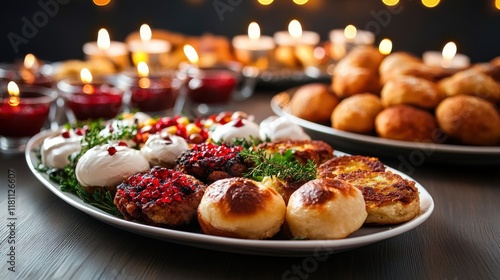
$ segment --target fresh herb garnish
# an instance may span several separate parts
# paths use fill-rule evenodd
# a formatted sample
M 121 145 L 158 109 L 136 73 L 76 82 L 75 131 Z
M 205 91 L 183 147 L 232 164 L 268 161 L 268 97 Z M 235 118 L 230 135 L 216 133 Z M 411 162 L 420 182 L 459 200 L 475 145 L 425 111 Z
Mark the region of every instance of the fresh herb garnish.
M 302 181 L 302 180 L 307 181 L 312 180 L 316 178 L 316 165 L 310 160 L 305 164 L 300 164 L 293 154 L 294 150 L 288 150 L 283 153 L 277 153 L 272 155 L 268 154 L 263 150 L 257 150 L 245 149 L 240 152 L 242 156 L 253 163 L 253 167 L 250 168 L 248 173 L 244 174 L 245 177 L 260 181 L 267 176 L 275 176 L 283 180 Z

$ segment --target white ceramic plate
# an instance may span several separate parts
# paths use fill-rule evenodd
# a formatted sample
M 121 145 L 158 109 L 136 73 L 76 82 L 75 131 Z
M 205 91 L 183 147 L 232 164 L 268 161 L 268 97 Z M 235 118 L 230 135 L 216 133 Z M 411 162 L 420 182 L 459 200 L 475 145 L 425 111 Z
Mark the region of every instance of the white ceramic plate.
M 500 164 L 500 146 L 474 146 L 428 143 L 423 143 L 386 139 L 381 138 L 374 136 L 360 134 L 338 130 L 325 125 L 312 122 L 299 118 L 291 114 L 288 107 L 290 100 L 297 88 L 293 88 L 273 96 L 271 103 L 271 107 L 274 113 L 279 116 L 283 116 L 304 128 L 307 133 L 314 139 L 323 140 L 330 144 L 335 148 L 353 154 L 358 154 L 377 156 L 388 156 L 397 158 L 402 165 L 410 166 L 418 166 L 427 161 L 432 162 L 440 162 L 456 164 Z
M 398 225 L 391 226 L 371 227 L 365 226 L 347 238 L 338 240 L 248 240 L 213 236 L 190 232 L 167 229 L 137 223 L 118 218 L 81 201 L 77 196 L 60 190 L 59 185 L 51 181 L 45 173 L 38 172 L 35 167 L 38 163 L 37 152 L 43 140 L 54 132 L 46 131 L 35 135 L 28 143 L 25 156 L 30 169 L 40 182 L 61 199 L 78 209 L 103 222 L 128 231 L 166 241 L 215 250 L 246 254 L 282 256 L 303 256 L 329 253 L 329 254 L 356 248 L 396 236 L 415 228 L 425 221 L 431 214 L 434 208 L 434 202 L 429 193 L 417 181 L 416 185 L 420 193 L 421 213 L 411 221 Z M 412 181 L 413 179 L 406 175 L 393 169 L 388 169 Z

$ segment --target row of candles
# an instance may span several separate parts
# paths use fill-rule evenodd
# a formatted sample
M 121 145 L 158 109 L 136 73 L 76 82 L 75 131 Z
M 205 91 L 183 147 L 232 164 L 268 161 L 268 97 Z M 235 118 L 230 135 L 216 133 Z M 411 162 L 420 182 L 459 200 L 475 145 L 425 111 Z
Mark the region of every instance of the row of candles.
M 27 55 L 17 73 L 22 83 L 47 87 L 42 90 L 23 85 L 19 88 L 14 82 L 10 82 L 6 92 L 2 92 L 2 104 L 0 104 L 0 151 L 19 144 L 10 142 L 14 139 L 30 137 L 40 130 L 48 118 L 51 105 L 58 98 L 64 101 L 71 121 L 103 118 L 108 119 L 114 117 L 125 108 L 155 113 L 163 113 L 167 110 L 177 108 L 173 113 L 180 113 L 183 103 L 178 99 L 186 100 L 192 104 L 211 105 L 223 105 L 229 103 L 238 83 L 238 73 L 227 69 L 206 69 L 199 66 L 199 54 L 191 45 L 185 45 L 183 49 L 189 63 L 182 63 L 177 70 L 160 70 L 160 56 L 167 53 L 171 47 L 167 41 L 152 38 L 151 29 L 145 24 L 140 29 L 141 40 L 130 40 L 128 49 L 122 42 L 111 41 L 105 28 L 99 31 L 97 42 L 86 43 L 82 48 L 89 59 L 105 59 L 124 69 L 112 83 L 105 77 L 93 77 L 89 70 L 85 68 L 81 70 L 79 79 L 70 78 L 59 81 L 56 86 L 59 96 L 53 91 L 46 89 L 53 86 L 52 78 L 39 74 L 42 63 L 31 54 Z M 276 46 L 290 48 L 292 52 L 308 53 L 311 59 L 320 41 L 320 36 L 312 31 L 303 31 L 299 22 L 294 20 L 289 23 L 289 30 L 278 32 L 273 37 L 260 35 L 260 26 L 256 23 L 250 23 L 247 34 L 234 37 L 232 41 L 236 57 L 245 65 L 250 65 L 260 69 L 268 64 L 267 59 Z M 351 25 L 342 30 L 332 30 L 330 34 L 331 57 L 338 60 L 351 49 L 357 46 L 374 44 L 375 36 L 370 31 L 358 30 Z M 441 52 L 426 52 L 423 56 L 424 63 L 445 68 L 466 68 L 469 64 L 469 59 L 465 55 L 456 53 L 456 45 L 449 42 Z M 379 47 L 381 52 L 387 54 L 391 52 L 392 44 L 389 39 L 383 39 Z M 1 75 L 4 80 L 14 80 L 16 76 L 7 71 Z M 132 51 L 132 60 L 136 66 L 133 70 L 128 69 L 129 57 L 128 50 Z M 151 64 L 156 71 L 150 71 Z
M 320 50 L 320 36 L 317 32 L 304 30 L 298 20 L 292 20 L 288 25 L 288 31 L 278 31 L 272 36 L 261 35 L 260 26 L 255 21 L 249 24 L 247 34 L 235 36 L 232 40 L 232 45 L 236 59 L 245 65 L 255 66 L 260 70 L 265 70 L 269 65 L 269 59 L 274 53 L 274 58 L 286 66 L 296 57 L 306 66 L 319 64 L 327 52 L 334 61 L 338 61 L 354 47 L 362 45 L 372 45 L 376 42 L 374 33 L 364 30 L 357 30 L 355 26 L 349 25 L 344 29 L 335 29 L 330 31 L 327 50 Z M 160 39 L 153 39 L 151 29 L 146 23 L 140 27 L 140 39 L 132 40 L 127 44 L 110 40 L 108 32 L 104 29 L 99 30 L 97 42 L 89 42 L 84 45 L 83 50 L 87 57 L 92 58 L 100 57 L 109 59 L 122 68 L 128 67 L 129 61 L 129 51 L 136 66 L 139 61 L 145 61 L 155 68 L 161 68 L 161 57 L 167 54 L 172 48 L 170 42 Z M 462 54 L 457 54 L 450 49 L 445 56 L 435 52 L 426 52 L 423 56 L 424 63 L 432 65 L 439 64 L 446 68 L 463 68 L 468 66 L 469 62 L 468 57 Z M 381 52 L 391 53 L 392 44 Z M 380 42 L 386 42 L 390 39 L 385 39 Z

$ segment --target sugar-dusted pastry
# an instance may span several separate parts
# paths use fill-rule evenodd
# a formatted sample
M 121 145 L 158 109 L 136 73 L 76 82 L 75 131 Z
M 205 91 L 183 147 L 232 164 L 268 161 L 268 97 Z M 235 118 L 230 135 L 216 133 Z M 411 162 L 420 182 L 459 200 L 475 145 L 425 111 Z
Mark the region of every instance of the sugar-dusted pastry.
M 386 108 L 378 114 L 375 120 L 375 127 L 378 135 L 383 138 L 406 141 L 425 142 L 432 142 L 435 137 L 438 130 L 434 116 L 429 112 L 407 105 L 398 105 L 396 106 Z
M 282 197 L 273 189 L 267 187 L 260 183 L 250 179 L 244 178 L 230 178 L 217 181 L 208 186 L 202 199 L 198 207 L 198 221 L 204 233 L 206 234 L 229 237 L 249 239 L 266 239 L 275 235 L 280 229 L 285 220 L 286 206 Z
M 329 178 L 321 178 L 307 182 L 291 195 L 287 207 L 286 218 L 287 224 L 293 238 L 310 239 L 337 239 L 344 238 L 356 231 L 363 225 L 367 216 L 365 202 L 361 191 L 345 181 Z
M 383 108 L 382 104 L 379 97 L 373 94 L 367 93 L 362 93 L 347 98 L 341 101 L 334 110 L 331 116 L 331 121 L 332 127 L 340 130 L 358 133 L 362 133 L 366 134 L 374 131 L 375 122 L 375 118 L 377 115 Z
M 289 104 L 290 112 L 297 117 L 314 122 L 323 123 L 328 121 L 333 110 L 339 102 L 338 98 L 331 90 L 329 85 L 318 83 L 314 83 L 300 86 L 292 97 Z
M 442 101 L 436 110 L 436 119 L 441 129 L 452 139 L 460 142 L 464 144 L 475 145 L 500 145 L 500 117 L 499 113 L 491 103 L 483 99 L 477 97 L 465 95 L 457 95 L 459 96 L 450 97 Z
M 384 85 L 381 91 L 381 100 L 384 107 L 403 104 L 412 105 L 422 108 L 429 109 L 435 108 L 445 97 L 436 83 L 419 77 L 404 75 L 400 75 L 392 78 Z
M 473 95 L 495 102 L 500 101 L 500 85 L 491 77 L 481 72 L 474 69 L 470 69 L 458 72 L 452 76 L 444 79 L 439 82 L 439 86 L 444 93 L 448 96 L 465 95 Z

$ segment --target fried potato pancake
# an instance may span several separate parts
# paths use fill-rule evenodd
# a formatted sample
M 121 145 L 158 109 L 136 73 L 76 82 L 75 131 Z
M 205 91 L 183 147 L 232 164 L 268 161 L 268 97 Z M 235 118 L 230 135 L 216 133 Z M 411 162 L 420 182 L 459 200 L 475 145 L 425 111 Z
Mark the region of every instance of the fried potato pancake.
M 348 173 L 360 170 L 377 172 L 381 172 L 385 171 L 385 166 L 378 158 L 372 157 L 363 156 L 355 155 L 347 155 L 343 156 L 335 157 L 325 162 L 319 166 L 317 171 L 318 177 L 325 177 L 336 178 L 339 174 Z
M 334 150 L 330 145 L 323 141 L 319 140 L 285 140 L 283 141 L 268 142 L 260 144 L 257 148 L 263 150 L 268 154 L 272 155 L 278 153 L 282 154 L 289 150 L 293 150 L 295 158 L 301 163 L 305 164 L 309 160 L 311 160 L 317 165 L 321 164 L 330 159 L 333 158 L 333 154 Z
M 407 180 L 397 174 L 388 171 L 384 172 L 375 172 L 359 170 L 349 173 L 338 174 L 337 178 L 350 183 L 362 191 L 363 196 L 365 200 L 368 216 L 365 222 L 367 224 L 397 224 L 411 220 L 420 212 L 420 202 L 419 193 L 413 181 Z

